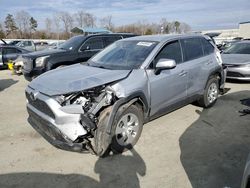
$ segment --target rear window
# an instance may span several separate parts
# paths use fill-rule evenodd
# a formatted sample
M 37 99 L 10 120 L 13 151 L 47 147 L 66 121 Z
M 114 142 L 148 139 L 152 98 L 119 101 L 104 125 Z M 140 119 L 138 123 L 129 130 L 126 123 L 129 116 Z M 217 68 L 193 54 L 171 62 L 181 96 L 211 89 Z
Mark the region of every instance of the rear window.
M 213 53 L 214 51 L 214 47 L 210 42 L 203 38 L 201 38 L 203 48 L 204 54 L 204 55 L 208 55 Z
M 189 61 L 195 59 L 196 59 L 203 56 L 203 51 L 200 38 L 190 38 L 186 39 L 182 39 L 181 42 L 182 40 L 182 45 L 184 53 L 184 59 L 185 61 Z

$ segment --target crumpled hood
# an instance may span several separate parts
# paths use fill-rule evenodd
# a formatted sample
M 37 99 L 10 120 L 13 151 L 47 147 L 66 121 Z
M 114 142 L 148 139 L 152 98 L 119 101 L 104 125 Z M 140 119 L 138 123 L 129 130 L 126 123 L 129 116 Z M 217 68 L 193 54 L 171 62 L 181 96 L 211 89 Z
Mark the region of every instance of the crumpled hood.
M 60 49 L 52 49 L 48 50 L 50 49 L 44 49 L 46 50 L 37 51 L 33 52 L 23 55 L 23 57 L 33 57 L 35 58 L 45 56 L 56 54 L 64 53 L 67 51 Z
M 74 92 L 81 91 L 109 83 L 125 78 L 129 74 L 130 70 L 112 70 L 104 69 L 78 64 L 67 67 L 61 68 L 47 72 L 38 77 L 32 81 L 28 86 L 40 92 L 50 96 L 64 94 Z
M 238 65 L 250 64 L 250 55 L 246 54 L 221 54 L 223 62 L 223 64 Z

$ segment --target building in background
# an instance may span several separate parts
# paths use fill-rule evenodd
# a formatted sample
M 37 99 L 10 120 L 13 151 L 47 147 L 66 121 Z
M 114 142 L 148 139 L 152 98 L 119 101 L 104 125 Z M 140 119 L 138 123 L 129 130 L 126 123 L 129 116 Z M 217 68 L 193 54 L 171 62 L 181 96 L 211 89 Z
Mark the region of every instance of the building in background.
M 111 33 L 112 33 L 111 31 L 104 28 L 91 28 L 89 27 L 83 28 L 76 27 L 71 30 L 72 33 L 77 35 L 78 34 L 85 34 L 83 35 L 96 34 Z
M 233 29 L 215 30 L 209 30 L 203 31 L 200 33 L 205 34 L 211 34 L 215 33 L 218 34 L 218 35 L 214 37 L 216 44 L 221 44 L 225 41 L 231 41 L 233 40 L 242 38 L 243 39 L 249 39 L 250 37 L 250 21 L 246 22 L 243 22 L 239 23 L 239 28 Z
M 239 37 L 245 38 L 246 39 L 250 39 L 250 21 L 246 22 L 243 22 L 239 23 Z

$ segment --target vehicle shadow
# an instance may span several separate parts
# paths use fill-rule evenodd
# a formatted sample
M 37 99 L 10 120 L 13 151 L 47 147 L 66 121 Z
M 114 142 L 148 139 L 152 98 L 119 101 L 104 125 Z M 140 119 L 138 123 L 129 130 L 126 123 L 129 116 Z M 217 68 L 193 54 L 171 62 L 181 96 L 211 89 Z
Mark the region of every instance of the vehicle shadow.
M 240 187 L 242 177 L 246 160 L 250 150 L 250 116 L 241 116 L 240 111 L 247 108 L 239 101 L 250 97 L 250 91 L 239 91 L 241 92 L 230 93 L 220 97 L 215 105 L 211 108 L 196 112 L 200 115 L 198 120 L 194 122 L 191 126 L 187 128 L 180 138 L 179 141 L 181 152 L 181 161 L 184 168 L 191 183 L 193 188 L 205 188 Z
M 0 91 L 4 91 L 2 90 L 6 89 L 11 86 L 17 83 L 18 81 L 19 80 L 7 79 L 0 79 Z
M 85 175 L 77 174 L 57 174 L 51 173 L 29 172 L 4 174 L 0 175 L 0 187 L 9 188 L 15 187 L 34 188 L 32 187 L 41 188 L 69 188 L 67 187 L 76 188 L 106 188 L 125 188 L 129 187 L 134 188 L 139 188 L 140 186 L 138 175 L 144 176 L 146 173 L 146 166 L 143 160 L 137 152 L 133 148 L 131 151 L 132 155 L 115 155 L 104 158 L 99 158 L 95 164 L 94 171 L 99 174 L 100 180 L 98 181 L 92 178 Z

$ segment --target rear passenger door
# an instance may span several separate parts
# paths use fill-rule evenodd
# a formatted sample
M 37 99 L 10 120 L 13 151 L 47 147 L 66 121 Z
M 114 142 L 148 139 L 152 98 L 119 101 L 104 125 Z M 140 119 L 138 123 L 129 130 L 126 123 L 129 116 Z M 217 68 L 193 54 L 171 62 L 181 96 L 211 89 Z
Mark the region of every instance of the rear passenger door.
M 103 37 L 99 36 L 97 37 L 92 37 L 86 40 L 80 48 L 79 50 L 78 61 L 79 62 L 84 62 L 91 58 L 91 57 L 104 48 L 104 46 Z
M 187 90 L 186 92 L 187 84 L 187 80 L 188 72 L 186 71 L 186 67 L 182 62 L 182 54 L 180 45 L 179 40 L 175 40 L 168 43 L 164 46 L 155 58 L 147 72 L 150 85 L 151 107 L 151 116 L 156 116 L 160 115 L 181 105 L 187 96 Z M 155 74 L 154 70 L 155 65 L 159 59 L 164 59 L 162 58 L 168 59 L 172 59 L 176 61 L 177 65 L 174 69 L 162 70 L 160 74 Z
M 207 80 L 209 69 L 210 58 L 206 56 L 204 56 L 204 53 L 202 43 L 202 38 L 198 37 L 191 37 L 193 38 L 189 38 L 181 39 L 181 43 L 183 51 L 184 57 L 184 64 L 188 65 L 187 68 L 189 73 L 188 77 L 187 92 L 188 97 L 192 97 L 198 94 L 202 94 L 204 89 L 204 86 Z

